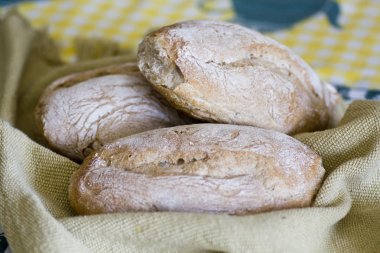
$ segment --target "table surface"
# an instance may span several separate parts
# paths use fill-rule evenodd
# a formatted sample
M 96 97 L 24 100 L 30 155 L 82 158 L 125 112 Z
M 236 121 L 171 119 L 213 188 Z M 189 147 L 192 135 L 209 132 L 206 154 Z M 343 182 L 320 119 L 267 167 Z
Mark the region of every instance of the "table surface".
M 109 39 L 119 43 L 123 47 L 135 50 L 138 43 L 144 35 L 151 29 L 183 20 L 210 18 L 214 19 L 233 20 L 236 15 L 229 0 L 211 1 L 202 1 L 209 5 L 201 7 L 199 1 L 173 0 L 146 1 L 142 0 L 120 1 L 86 0 L 52 1 L 28 2 L 19 4 L 20 11 L 31 20 L 33 25 L 37 27 L 46 27 L 52 36 L 60 45 L 64 59 L 71 61 L 75 61 L 74 37 L 99 37 Z M 336 28 L 329 24 L 325 14 L 320 12 L 298 23 L 290 29 L 267 34 L 286 45 L 302 57 L 317 71 L 321 78 L 334 84 L 367 89 L 380 89 L 380 28 L 380 0 L 345 0 L 340 3 L 341 14 L 338 20 L 341 25 L 341 29 Z

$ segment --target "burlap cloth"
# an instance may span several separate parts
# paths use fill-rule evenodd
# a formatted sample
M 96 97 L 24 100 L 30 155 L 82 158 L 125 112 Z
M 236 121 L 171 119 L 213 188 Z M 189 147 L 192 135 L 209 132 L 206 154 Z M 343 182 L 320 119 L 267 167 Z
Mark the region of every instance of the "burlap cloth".
M 67 189 L 70 176 L 79 165 L 37 143 L 33 128 L 33 109 L 42 90 L 49 82 L 65 74 L 98 66 L 130 60 L 129 55 L 65 65 L 60 62 L 56 48 L 43 32 L 31 29 L 27 23 L 13 11 L 2 17 L 0 23 L 0 154 L 0 224 L 3 228 L 13 252 L 207 252 L 380 252 L 380 102 L 360 101 L 352 103 L 338 127 L 326 131 L 297 135 L 298 139 L 311 147 L 323 157 L 323 164 L 328 174 L 312 208 L 294 209 L 244 216 L 179 213 L 128 213 L 87 216 L 75 216 L 68 202 Z M 96 46 L 83 42 L 79 43 L 86 48 L 93 46 L 94 50 L 87 50 L 87 57 L 116 54 L 117 50 L 110 50 L 109 44 L 101 43 Z

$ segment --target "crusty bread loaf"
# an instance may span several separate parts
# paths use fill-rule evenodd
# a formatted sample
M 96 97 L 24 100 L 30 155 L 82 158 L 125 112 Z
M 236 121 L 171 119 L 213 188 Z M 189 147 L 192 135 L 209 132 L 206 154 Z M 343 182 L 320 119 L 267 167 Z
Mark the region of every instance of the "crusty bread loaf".
M 197 118 L 212 122 L 216 122 L 255 126 L 278 131 L 289 134 L 323 129 L 328 125 L 329 117 L 329 109 L 326 100 L 330 99 L 330 91 L 325 87 L 316 74 L 305 62 L 286 47 L 259 33 L 235 24 L 218 21 L 189 21 L 162 28 L 147 35 L 139 45 L 138 54 L 138 65 L 143 74 L 165 98 L 177 108 Z
M 154 130 L 123 138 L 111 144 L 106 145 L 86 158 L 80 168 L 72 177 L 69 189 L 69 197 L 72 207 L 80 214 L 90 214 L 133 211 L 166 211 L 207 212 L 237 214 L 253 213 L 263 211 L 310 206 L 319 187 L 324 173 L 320 157 L 313 151 L 295 139 L 282 133 L 248 126 L 242 126 L 218 124 L 195 124 Z
M 92 151 L 100 148 L 103 144 L 111 142 L 118 138 L 148 130 L 177 125 L 185 123 L 175 110 L 168 105 L 157 92 L 153 90 L 138 70 L 136 63 L 126 63 L 77 73 L 64 77 L 52 83 L 46 90 L 40 100 L 36 110 L 37 125 L 50 145 L 59 152 L 75 160 L 81 160 Z

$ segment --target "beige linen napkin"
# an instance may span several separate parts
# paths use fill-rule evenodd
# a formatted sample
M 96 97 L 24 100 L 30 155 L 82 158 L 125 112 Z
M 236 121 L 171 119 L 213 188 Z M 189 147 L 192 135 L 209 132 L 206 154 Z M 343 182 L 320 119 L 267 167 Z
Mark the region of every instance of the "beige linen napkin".
M 56 48 L 43 32 L 34 30 L 13 10 L 0 19 L 0 215 L 0 224 L 3 228 L 13 252 L 155 252 L 356 252 L 380 252 L 380 102 L 360 101 L 352 103 L 338 127 L 320 132 L 300 134 L 296 137 L 321 155 L 327 173 L 326 178 L 312 208 L 284 210 L 244 216 L 180 213 L 127 213 L 86 216 L 75 216 L 68 202 L 67 189 L 71 174 L 78 168 L 77 164 L 40 145 L 34 129 L 33 114 L 34 107 L 43 88 L 53 80 L 65 74 L 104 65 L 131 60 L 129 55 L 65 65 L 59 59 Z M 107 48 L 107 43 L 102 42 L 100 47 Z M 114 52 L 114 50 L 100 50 L 104 52 Z M 89 42 L 82 41 L 81 47 Z M 93 58 L 85 55 L 86 60 Z

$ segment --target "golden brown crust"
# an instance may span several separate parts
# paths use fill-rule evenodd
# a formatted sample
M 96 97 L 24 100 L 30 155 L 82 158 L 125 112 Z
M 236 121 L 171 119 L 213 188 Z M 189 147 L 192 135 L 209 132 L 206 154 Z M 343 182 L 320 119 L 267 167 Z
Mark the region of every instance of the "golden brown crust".
M 95 77 L 118 74 L 139 75 L 141 74 L 135 62 L 129 62 L 127 63 L 119 64 L 108 66 L 98 68 L 80 72 L 71 74 L 61 78 L 55 81 L 50 85 L 48 87 L 45 94 L 60 88 L 66 87 L 66 88 Z
M 175 107 L 193 116 L 206 121 L 255 126 L 292 134 L 301 132 L 318 130 L 326 128 L 329 118 L 328 107 L 325 100 L 326 88 L 309 66 L 301 59 L 284 46 L 256 32 L 237 25 L 218 21 L 189 21 L 162 28 L 146 36 L 139 47 L 138 54 L 139 67 L 144 75 L 166 99 L 172 103 Z
M 69 196 L 72 207 L 80 214 L 89 214 L 134 211 L 163 211 L 206 212 L 242 214 L 289 208 L 310 206 L 322 180 L 324 173 L 320 157 L 306 146 L 293 138 L 277 132 L 246 126 L 215 124 L 198 124 L 153 130 L 124 138 L 105 146 L 98 151 L 91 154 L 83 163 L 78 171 L 73 175 L 69 189 Z
M 44 106 L 43 101 L 42 103 L 43 98 L 49 97 L 51 93 L 60 88 L 67 88 L 72 86 L 83 81 L 93 78 L 105 75 L 118 74 L 128 74 L 139 73 L 139 69 L 135 63 L 129 62 L 131 63 L 127 63 L 121 64 L 102 67 L 95 69 L 80 72 L 71 74 L 60 78 L 56 80 L 52 83 L 46 87 L 41 97 L 39 102 L 36 107 L 35 112 L 35 119 L 37 127 L 39 133 L 43 133 L 43 124 L 41 115 L 43 114 Z
M 38 128 L 52 148 L 69 157 L 76 160 L 82 160 L 86 155 L 102 146 L 119 138 L 144 131 L 164 127 L 185 124 L 186 122 L 160 95 L 152 89 L 137 67 L 136 63 L 125 63 L 77 73 L 58 79 L 47 88 L 42 96 L 36 109 L 36 119 Z

